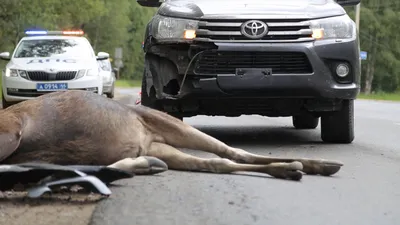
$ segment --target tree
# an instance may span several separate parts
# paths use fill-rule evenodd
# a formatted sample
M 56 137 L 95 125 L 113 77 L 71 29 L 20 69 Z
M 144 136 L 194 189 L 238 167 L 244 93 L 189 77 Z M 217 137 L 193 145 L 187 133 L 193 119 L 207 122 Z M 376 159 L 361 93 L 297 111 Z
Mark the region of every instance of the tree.
M 362 91 L 367 94 L 371 93 L 373 91 L 381 91 L 392 92 L 400 89 L 400 79 L 399 75 L 400 57 L 400 35 L 396 30 L 399 23 L 400 25 L 400 2 L 393 0 L 382 1 L 378 0 L 363 0 L 361 5 L 360 22 L 360 36 L 361 50 L 368 52 L 368 58 L 366 61 L 362 61 Z M 349 14 L 353 16 L 353 12 L 349 11 Z
M 38 28 L 50 30 L 82 29 L 96 51 L 107 51 L 112 58 L 116 47 L 123 47 L 123 58 L 124 66 L 120 74 L 122 78 L 131 79 L 140 78 L 143 72 L 144 55 L 141 46 L 144 38 L 145 26 L 158 9 L 142 7 L 135 1 L 129 0 L 71 0 L 67 1 L 51 0 L 1 0 L 0 9 L 0 51 L 12 51 L 27 29 Z M 362 62 L 362 92 L 369 93 L 376 91 L 383 91 L 387 92 L 400 91 L 400 35 L 397 28 L 400 23 L 400 0 L 362 0 L 360 26 L 360 36 L 361 50 L 368 52 L 368 59 Z M 354 18 L 354 7 L 346 7 L 347 12 Z M 0 61 L 0 66 L 4 67 L 4 61 Z

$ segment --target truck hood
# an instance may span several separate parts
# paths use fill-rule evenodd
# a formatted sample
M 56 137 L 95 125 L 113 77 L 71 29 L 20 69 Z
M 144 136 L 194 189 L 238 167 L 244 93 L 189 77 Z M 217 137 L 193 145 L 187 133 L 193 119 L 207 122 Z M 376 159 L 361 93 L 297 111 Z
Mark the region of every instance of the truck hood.
M 12 69 L 29 70 L 34 70 L 47 71 L 54 68 L 54 71 L 67 71 L 84 69 L 97 68 L 94 61 L 89 59 L 59 58 L 13 58 L 7 66 Z
M 255 0 L 170 0 L 166 0 L 160 7 L 158 13 L 165 16 L 198 19 L 276 19 L 287 19 L 291 18 L 300 19 L 312 19 L 343 15 L 347 12 L 338 4 L 332 0 Z

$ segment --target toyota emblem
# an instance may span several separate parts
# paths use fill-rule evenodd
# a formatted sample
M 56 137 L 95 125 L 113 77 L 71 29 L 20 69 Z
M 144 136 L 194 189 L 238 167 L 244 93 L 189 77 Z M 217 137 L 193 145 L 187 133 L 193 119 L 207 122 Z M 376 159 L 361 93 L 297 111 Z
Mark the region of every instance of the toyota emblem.
M 257 20 L 251 20 L 242 24 L 241 29 L 241 33 L 245 36 L 252 39 L 258 39 L 264 37 L 268 32 L 268 28 L 267 24 L 261 21 Z

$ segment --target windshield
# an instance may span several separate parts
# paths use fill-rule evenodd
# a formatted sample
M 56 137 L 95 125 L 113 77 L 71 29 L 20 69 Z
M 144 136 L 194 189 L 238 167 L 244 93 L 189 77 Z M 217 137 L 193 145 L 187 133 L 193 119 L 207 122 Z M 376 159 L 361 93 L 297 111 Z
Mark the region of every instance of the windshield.
M 87 58 L 93 57 L 93 54 L 88 44 L 85 40 L 80 39 L 44 39 L 40 40 L 23 40 L 16 50 L 14 58 L 42 57 L 50 57 Z

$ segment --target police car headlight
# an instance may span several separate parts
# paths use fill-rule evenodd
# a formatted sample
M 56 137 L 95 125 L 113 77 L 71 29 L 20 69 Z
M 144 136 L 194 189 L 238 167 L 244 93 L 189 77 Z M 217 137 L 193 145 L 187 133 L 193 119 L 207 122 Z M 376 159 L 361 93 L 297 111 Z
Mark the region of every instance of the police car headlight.
M 6 68 L 5 75 L 7 77 L 18 77 L 18 71 L 16 69 L 12 69 Z
M 28 76 L 26 71 L 24 70 L 18 70 L 18 72 L 19 76 L 24 78 L 27 79 L 28 79 Z
M 77 74 L 76 79 L 78 79 L 82 77 L 86 74 L 86 70 L 82 69 L 84 70 L 79 70 Z
M 98 74 L 96 70 L 92 69 L 87 70 L 83 69 L 81 70 L 79 70 L 77 74 L 76 79 L 82 78 L 84 76 L 96 76 Z

